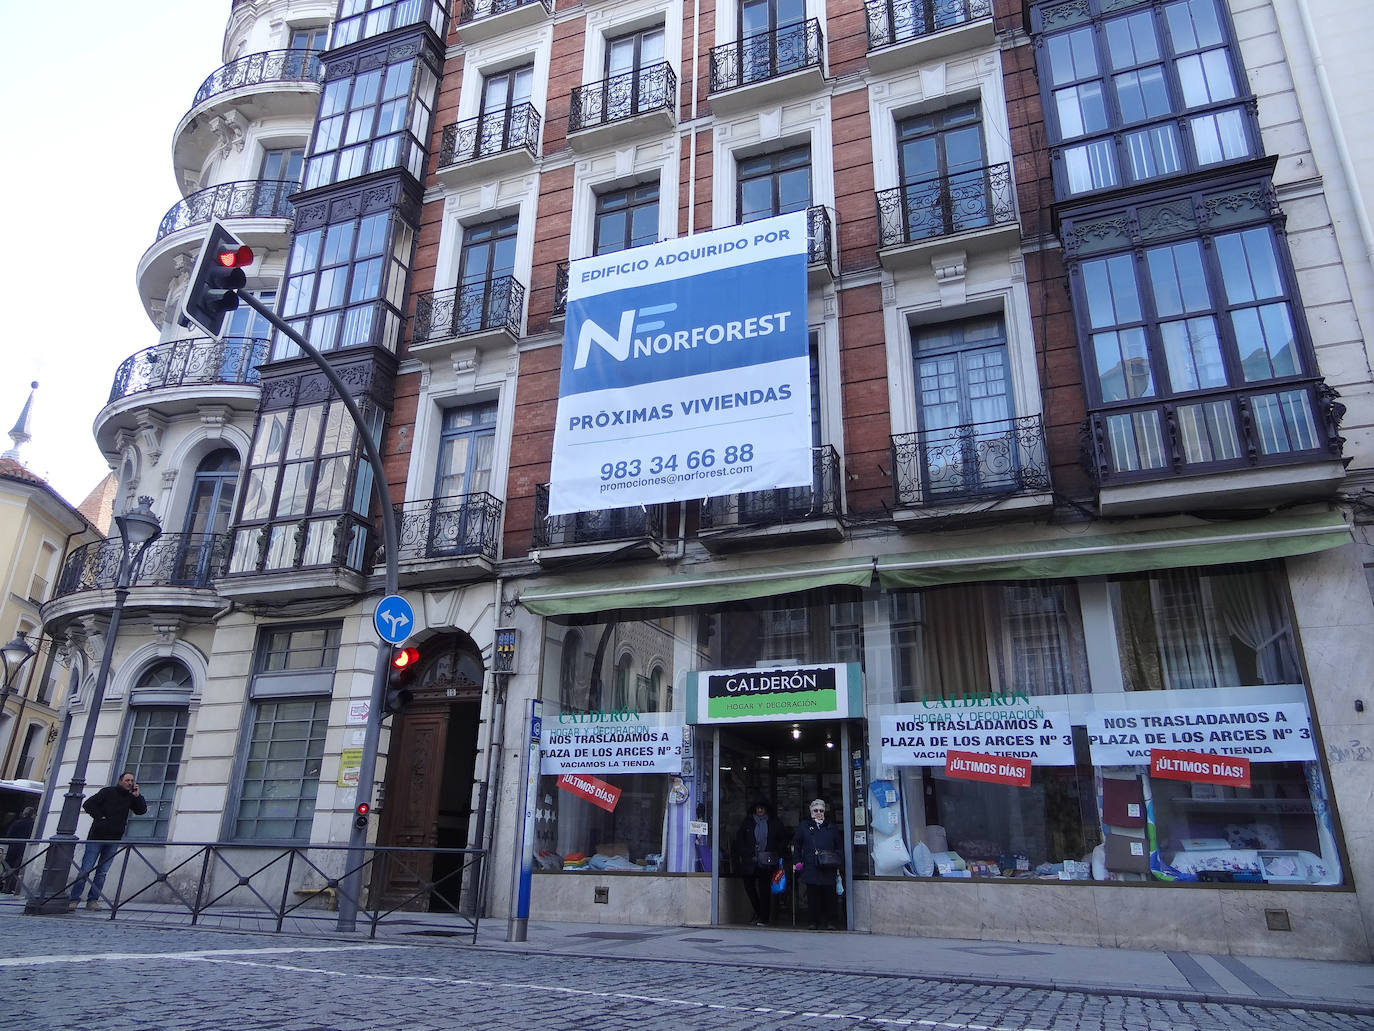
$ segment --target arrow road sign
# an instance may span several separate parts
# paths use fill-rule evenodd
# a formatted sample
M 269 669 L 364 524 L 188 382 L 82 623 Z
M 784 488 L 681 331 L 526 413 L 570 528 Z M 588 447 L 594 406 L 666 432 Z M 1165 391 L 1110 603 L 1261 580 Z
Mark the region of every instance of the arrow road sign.
M 374 612 L 374 625 L 382 640 L 393 645 L 398 645 L 405 641 L 414 628 L 414 613 L 410 604 L 399 595 L 388 595 L 379 601 Z

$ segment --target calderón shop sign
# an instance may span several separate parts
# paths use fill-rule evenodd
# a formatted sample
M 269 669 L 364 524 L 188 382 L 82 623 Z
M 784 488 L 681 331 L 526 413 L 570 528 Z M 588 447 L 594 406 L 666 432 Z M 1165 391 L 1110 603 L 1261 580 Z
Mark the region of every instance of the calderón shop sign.
M 694 672 L 688 674 L 688 723 L 732 723 L 835 719 L 863 715 L 861 674 L 857 662 L 777 668 L 756 668 Z

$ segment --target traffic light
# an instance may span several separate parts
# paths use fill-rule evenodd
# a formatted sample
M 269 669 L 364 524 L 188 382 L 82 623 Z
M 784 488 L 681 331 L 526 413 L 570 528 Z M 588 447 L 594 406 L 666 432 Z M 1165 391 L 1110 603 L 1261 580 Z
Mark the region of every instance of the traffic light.
M 358 803 L 355 808 L 354 826 L 360 830 L 366 829 L 371 808 L 369 802 L 364 801 Z
M 217 221 L 212 224 L 192 272 L 182 303 L 183 322 L 197 326 L 213 338 L 220 338 L 225 315 L 239 305 L 238 290 L 246 285 L 246 267 L 253 262 L 253 251 Z
M 420 653 L 418 648 L 412 647 L 397 648 L 391 661 L 386 692 L 383 704 L 383 714 L 388 715 L 400 712 L 413 700 L 413 692 L 408 688 L 418 672 Z

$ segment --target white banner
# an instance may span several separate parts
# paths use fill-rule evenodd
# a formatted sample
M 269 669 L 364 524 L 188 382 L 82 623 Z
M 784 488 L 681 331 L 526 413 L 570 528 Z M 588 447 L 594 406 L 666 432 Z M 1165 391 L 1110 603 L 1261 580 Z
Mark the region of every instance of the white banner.
M 559 400 L 552 454 L 548 513 L 555 515 L 653 504 L 812 484 L 812 448 L 806 270 L 808 236 L 806 212 L 799 212 L 656 244 L 574 261 L 570 267 Z
M 684 747 L 684 720 L 682 714 L 664 713 L 639 713 L 627 710 L 589 713 L 567 712 L 543 720 L 540 774 L 588 773 L 599 774 L 634 773 L 681 773 Z
M 1090 713 L 1086 720 L 1094 766 L 1148 765 L 1152 748 L 1188 751 L 1247 758 L 1252 762 L 1313 762 L 1316 756 L 1307 706 L 1303 703 L 1276 703 L 1261 705 L 1166 709 L 1105 711 Z
M 933 702 L 905 713 L 881 716 L 878 723 L 881 737 L 881 762 L 895 766 L 944 766 L 948 749 L 1029 760 L 1034 765 L 1074 766 L 1071 722 L 1068 710 L 1059 696 L 1037 698 L 1032 701 L 1017 695 L 1011 705 L 950 706 Z

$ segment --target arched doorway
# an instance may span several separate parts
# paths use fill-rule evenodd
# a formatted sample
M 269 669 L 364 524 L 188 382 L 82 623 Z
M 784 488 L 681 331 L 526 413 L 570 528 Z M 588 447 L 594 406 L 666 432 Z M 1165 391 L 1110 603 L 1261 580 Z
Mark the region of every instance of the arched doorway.
M 479 649 L 466 634 L 453 632 L 420 644 L 421 666 L 413 687 L 413 702 L 393 719 L 378 840 L 381 845 L 423 849 L 468 847 L 472 809 L 474 775 L 484 670 Z M 382 895 L 383 901 L 395 905 L 415 895 L 423 881 L 437 884 L 430 897 L 413 899 L 404 908 L 449 911 L 460 903 L 462 856 L 424 856 L 414 853 L 401 861 L 386 863 Z

